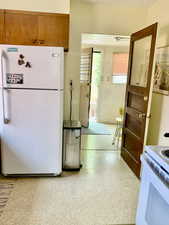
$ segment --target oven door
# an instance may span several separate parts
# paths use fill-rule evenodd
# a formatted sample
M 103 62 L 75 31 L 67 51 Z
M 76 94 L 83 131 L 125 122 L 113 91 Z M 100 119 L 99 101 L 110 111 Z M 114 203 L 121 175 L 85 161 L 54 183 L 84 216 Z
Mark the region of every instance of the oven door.
M 140 191 L 139 201 L 136 220 L 136 225 L 169 225 L 169 175 L 159 166 L 155 164 L 151 163 L 151 159 L 149 162 L 145 157 L 142 157 L 142 177 Z M 168 180 L 168 185 L 166 181 L 166 180 Z

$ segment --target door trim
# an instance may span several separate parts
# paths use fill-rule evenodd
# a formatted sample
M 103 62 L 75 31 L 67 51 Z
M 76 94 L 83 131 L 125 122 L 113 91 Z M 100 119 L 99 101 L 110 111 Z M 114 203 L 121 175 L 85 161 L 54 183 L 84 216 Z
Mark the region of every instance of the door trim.
M 91 60 L 90 71 L 91 69 L 89 84 L 89 98 L 88 113 L 88 119 L 89 117 L 88 121 L 89 121 L 90 117 L 89 119 L 90 112 L 90 108 L 91 96 L 91 86 L 92 82 L 93 70 L 93 57 L 94 49 L 92 48 L 91 56 Z M 88 125 L 89 127 L 89 122 Z

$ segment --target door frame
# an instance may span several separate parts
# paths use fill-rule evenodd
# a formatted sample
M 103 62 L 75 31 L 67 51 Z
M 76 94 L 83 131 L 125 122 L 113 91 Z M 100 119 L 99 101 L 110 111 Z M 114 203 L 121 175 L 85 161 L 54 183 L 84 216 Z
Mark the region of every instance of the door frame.
M 91 87 L 93 72 L 93 57 L 94 49 L 92 46 L 92 51 L 91 55 L 92 55 L 91 59 L 91 63 L 90 70 L 91 70 L 89 84 L 88 83 L 89 87 L 89 95 L 88 110 L 88 128 L 89 126 L 89 122 L 90 116 L 89 118 L 90 114 L 90 109 L 91 95 Z

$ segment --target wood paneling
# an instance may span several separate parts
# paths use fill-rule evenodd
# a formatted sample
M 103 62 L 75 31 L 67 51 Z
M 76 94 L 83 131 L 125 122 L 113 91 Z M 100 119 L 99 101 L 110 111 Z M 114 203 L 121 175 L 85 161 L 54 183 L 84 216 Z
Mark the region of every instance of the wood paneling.
M 35 15 L 28 14 L 24 13 L 19 13 L 10 11 L 6 11 L 5 14 L 5 32 L 4 36 L 5 40 L 5 43 L 9 44 L 24 45 L 36 45 L 36 41 L 38 38 L 38 17 Z
M 126 116 L 126 123 L 125 127 L 127 128 L 132 132 L 138 137 L 141 138 L 143 137 L 142 131 L 141 127 L 142 129 L 142 123 L 134 118 L 134 117 L 128 114 Z
M 140 111 L 140 112 L 144 112 L 146 108 L 147 104 L 147 103 L 146 101 L 142 101 L 144 100 L 144 96 L 135 94 L 129 92 L 129 101 L 128 106 L 134 109 L 136 109 Z
M 136 161 L 140 162 L 140 154 L 142 151 L 143 147 L 143 143 L 140 143 L 142 142 L 138 140 L 137 137 L 133 136 L 131 133 L 126 131 L 124 135 L 124 148 L 128 150 L 128 152 L 132 154 L 136 160 Z
M 39 26 L 39 38 L 38 38 L 41 45 L 54 46 L 64 46 L 66 50 L 67 48 L 68 50 L 69 42 L 68 44 L 69 38 L 69 15 L 65 14 L 56 14 L 54 15 L 42 15 L 38 16 Z
M 140 175 L 141 163 L 136 161 L 132 155 L 133 154 L 131 154 L 124 148 L 122 148 L 121 155 L 123 159 L 124 159 L 127 164 L 135 174 L 138 178 Z
M 0 10 L 0 43 L 3 43 L 3 36 L 4 32 L 3 34 L 4 28 L 4 10 Z

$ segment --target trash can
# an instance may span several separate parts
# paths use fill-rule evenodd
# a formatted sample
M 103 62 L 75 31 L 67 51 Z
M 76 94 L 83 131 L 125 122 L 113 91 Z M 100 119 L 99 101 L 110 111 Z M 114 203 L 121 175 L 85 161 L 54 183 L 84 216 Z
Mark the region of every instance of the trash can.
M 68 120 L 70 121 L 64 121 L 63 130 L 63 170 L 80 170 L 81 166 L 81 159 L 80 155 L 81 149 L 81 125 L 79 121 L 74 121 Z

